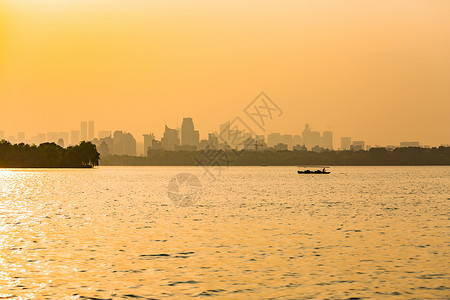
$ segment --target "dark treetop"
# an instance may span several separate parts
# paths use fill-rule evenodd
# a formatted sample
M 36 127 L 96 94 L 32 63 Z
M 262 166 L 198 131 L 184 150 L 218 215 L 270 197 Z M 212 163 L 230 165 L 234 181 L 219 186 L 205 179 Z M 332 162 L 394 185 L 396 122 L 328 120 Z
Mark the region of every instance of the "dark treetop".
M 89 142 L 82 142 L 78 145 L 65 148 L 59 146 L 54 143 L 43 143 L 38 146 L 21 143 L 19 144 L 12 144 L 4 140 L 0 141 L 0 168 L 90 168 L 99 164 L 100 155 L 97 151 L 96 146 Z
M 149 165 L 158 166 L 194 166 L 199 165 L 244 166 L 258 166 L 262 165 L 283 166 L 311 165 L 358 166 L 383 165 L 387 166 L 404 165 L 450 165 L 450 147 L 442 147 L 436 148 L 421 148 L 417 147 L 401 148 L 397 148 L 391 151 L 384 148 L 373 148 L 368 151 L 324 151 L 320 153 L 309 151 L 246 151 L 238 152 L 228 151 L 221 153 L 209 153 L 212 158 L 222 157 L 220 161 L 213 160 L 208 163 L 208 159 L 202 151 L 189 151 L 183 150 L 175 151 L 153 150 L 148 152 L 148 157 L 124 156 L 119 156 L 115 155 L 102 157 L 101 165 L 108 165 L 141 166 Z

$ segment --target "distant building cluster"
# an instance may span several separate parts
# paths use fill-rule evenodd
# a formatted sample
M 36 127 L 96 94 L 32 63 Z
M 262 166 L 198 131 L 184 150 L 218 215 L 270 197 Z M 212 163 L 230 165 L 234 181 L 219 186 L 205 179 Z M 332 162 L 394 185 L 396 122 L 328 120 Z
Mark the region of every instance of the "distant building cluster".
M 295 135 L 276 133 L 271 133 L 266 136 L 255 134 L 230 122 L 226 122 L 220 125 L 218 132 L 209 133 L 207 139 L 200 139 L 199 131 L 195 129 L 193 118 L 183 118 L 181 128 L 171 128 L 166 125 L 162 136 L 159 141 L 153 133 L 143 134 L 143 143 L 138 143 L 131 133 L 120 131 L 101 131 L 95 136 L 94 121 L 82 121 L 78 130 L 72 130 L 68 132 L 54 132 L 40 133 L 27 139 L 24 132 L 18 132 L 16 136 L 5 136 L 5 132 L 0 130 L 0 140 L 5 139 L 13 143 L 25 143 L 38 145 L 45 142 L 53 142 L 63 147 L 78 144 L 82 141 L 90 141 L 95 144 L 101 155 L 127 155 L 131 156 L 142 155 L 147 155 L 149 151 L 168 150 L 182 150 L 195 151 L 210 148 L 220 150 L 234 150 L 261 151 L 266 150 L 281 151 L 285 150 L 322 152 L 328 150 L 354 151 L 367 150 L 373 147 L 368 145 L 362 140 L 354 140 L 350 137 L 341 137 L 339 148 L 333 147 L 333 132 L 329 130 L 321 132 L 313 130 L 307 123 L 300 134 Z M 420 147 L 419 142 L 401 142 L 399 147 Z M 393 149 L 399 146 L 392 145 L 385 148 Z

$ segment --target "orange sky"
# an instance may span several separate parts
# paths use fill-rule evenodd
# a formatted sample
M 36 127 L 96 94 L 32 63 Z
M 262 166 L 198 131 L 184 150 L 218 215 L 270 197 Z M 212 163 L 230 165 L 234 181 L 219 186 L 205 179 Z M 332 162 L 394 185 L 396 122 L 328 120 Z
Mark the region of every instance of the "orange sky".
M 298 134 L 307 122 L 320 132 L 331 126 L 336 138 L 347 136 L 364 140 L 371 145 L 397 144 L 401 141 L 417 141 L 431 145 L 450 144 L 450 0 L 305 1 L 297 0 L 275 1 L 164 1 L 26 0 L 0 0 L 0 129 L 11 135 L 24 130 L 28 136 L 41 132 L 78 130 L 80 120 L 95 119 L 97 131 L 121 129 L 133 133 L 139 141 L 142 133 L 153 132 L 160 138 L 165 122 L 172 128 L 181 123 L 182 116 L 191 116 L 202 137 L 228 119 L 241 114 L 246 105 L 261 91 L 265 91 L 285 112 L 268 127 L 268 131 Z

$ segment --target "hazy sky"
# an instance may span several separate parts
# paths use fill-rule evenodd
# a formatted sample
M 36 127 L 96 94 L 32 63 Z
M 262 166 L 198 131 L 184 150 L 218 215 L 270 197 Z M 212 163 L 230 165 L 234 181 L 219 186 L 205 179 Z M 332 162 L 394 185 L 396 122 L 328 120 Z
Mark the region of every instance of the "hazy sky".
M 371 145 L 397 144 L 401 141 L 419 141 L 425 144 L 437 145 L 450 142 L 450 0 L 396 0 L 312 1 L 293 0 L 273 1 L 168 1 L 164 0 L 136 1 L 0 0 L 0 129 L 11 135 L 24 130 L 28 136 L 40 132 L 78 130 L 80 120 L 96 120 L 96 130 L 121 129 L 133 133 L 139 141 L 142 133 L 153 132 L 160 138 L 165 123 L 174 128 L 184 116 L 191 116 L 202 137 L 228 119 L 240 115 L 247 104 L 261 91 L 265 91 L 283 110 L 283 115 L 271 123 L 268 131 L 298 134 L 308 122 L 314 130 L 326 130 L 330 125 L 336 137 L 347 136 L 364 140 Z

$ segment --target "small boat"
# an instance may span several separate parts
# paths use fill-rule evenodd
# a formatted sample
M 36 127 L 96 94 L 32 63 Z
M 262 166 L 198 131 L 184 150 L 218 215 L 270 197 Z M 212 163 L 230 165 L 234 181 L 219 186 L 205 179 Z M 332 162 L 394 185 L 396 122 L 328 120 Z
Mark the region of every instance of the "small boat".
M 327 167 L 317 168 L 317 166 L 315 170 L 305 169 L 307 168 L 306 167 L 302 167 L 306 170 L 298 170 L 297 173 L 300 174 L 330 174 L 330 172 L 325 170 L 329 167 Z

